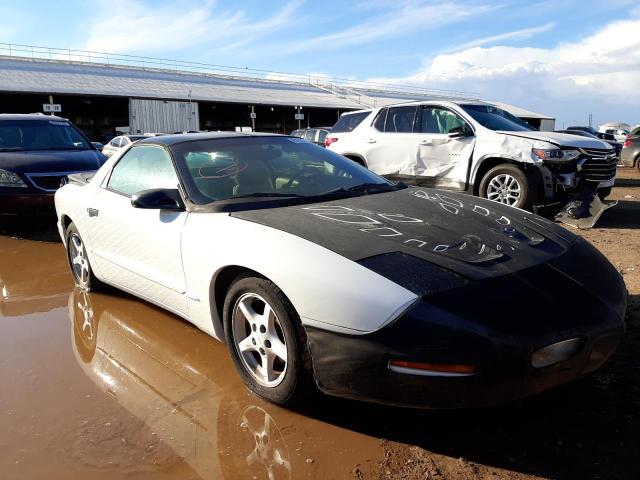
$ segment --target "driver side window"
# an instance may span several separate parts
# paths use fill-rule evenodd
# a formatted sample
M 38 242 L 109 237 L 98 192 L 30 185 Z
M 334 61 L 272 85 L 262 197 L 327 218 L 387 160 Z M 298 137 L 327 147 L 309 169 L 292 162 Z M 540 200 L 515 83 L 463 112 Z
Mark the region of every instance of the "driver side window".
M 176 189 L 179 182 L 171 158 L 164 148 L 151 145 L 139 145 L 131 148 L 118 162 L 113 169 L 107 185 L 108 189 L 124 195 L 131 196 L 143 190 L 161 188 Z
M 453 112 L 449 110 L 437 107 L 425 107 L 422 112 L 421 127 L 421 133 L 446 134 L 454 132 L 459 132 L 465 127 L 466 123 L 463 119 Z

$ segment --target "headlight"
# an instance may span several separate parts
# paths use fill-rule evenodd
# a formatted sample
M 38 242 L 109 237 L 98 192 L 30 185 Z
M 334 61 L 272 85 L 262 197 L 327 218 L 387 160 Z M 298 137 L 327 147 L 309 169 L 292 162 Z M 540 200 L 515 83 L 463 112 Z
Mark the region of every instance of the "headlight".
M 538 368 L 546 367 L 566 360 L 572 357 L 581 350 L 584 341 L 579 338 L 573 338 L 552 344 L 546 346 L 534 352 L 531 356 L 530 362 L 533 367 Z
M 533 155 L 539 159 L 549 163 L 567 163 L 575 159 L 580 156 L 581 152 L 577 150 L 546 149 L 539 149 L 533 148 L 532 151 Z
M 0 170 L 0 187 L 28 187 L 17 174 L 13 172 L 5 170 Z

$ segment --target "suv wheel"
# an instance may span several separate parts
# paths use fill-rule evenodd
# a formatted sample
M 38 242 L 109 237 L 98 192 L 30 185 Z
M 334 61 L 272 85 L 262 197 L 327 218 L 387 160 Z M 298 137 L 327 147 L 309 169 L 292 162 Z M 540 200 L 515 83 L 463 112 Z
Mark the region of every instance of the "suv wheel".
M 503 164 L 490 169 L 484 176 L 481 181 L 479 191 L 479 195 L 484 198 L 511 206 L 523 209 L 529 209 L 533 201 L 532 194 L 529 181 L 524 172 L 514 165 L 508 164 Z

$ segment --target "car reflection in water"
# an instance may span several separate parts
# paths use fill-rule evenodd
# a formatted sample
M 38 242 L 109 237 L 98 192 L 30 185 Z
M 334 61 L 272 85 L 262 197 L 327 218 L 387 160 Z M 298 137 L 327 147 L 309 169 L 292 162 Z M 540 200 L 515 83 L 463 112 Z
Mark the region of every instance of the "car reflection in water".
M 39 312 L 47 312 L 55 308 L 64 306 L 73 285 L 62 244 L 34 242 L 0 236 L 0 317 L 12 317 Z
M 76 288 L 69 297 L 69 311 L 72 329 L 74 355 L 84 372 L 103 390 L 128 411 L 140 419 L 202 478 L 251 478 L 290 479 L 292 467 L 288 447 L 279 428 L 270 413 L 285 415 L 291 414 L 248 394 L 224 352 L 224 347 L 200 332 L 153 307 L 110 295 L 91 294 Z

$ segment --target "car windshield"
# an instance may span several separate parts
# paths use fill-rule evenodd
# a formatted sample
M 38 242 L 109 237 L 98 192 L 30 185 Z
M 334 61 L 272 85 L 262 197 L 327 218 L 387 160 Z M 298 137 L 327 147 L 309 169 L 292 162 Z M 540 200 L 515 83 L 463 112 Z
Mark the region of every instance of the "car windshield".
M 221 200 L 246 197 L 313 197 L 358 191 L 358 194 L 392 190 L 396 187 L 390 182 L 340 155 L 295 137 L 263 136 L 249 136 L 237 138 L 223 138 L 183 142 L 171 146 L 189 196 L 194 203 L 203 204 Z
M 486 128 L 496 131 L 530 131 L 535 130 L 534 128 L 522 120 L 508 112 L 492 105 L 472 105 L 462 105 L 462 108 L 479 123 Z
M 0 122 L 0 151 L 22 151 L 45 150 L 88 150 L 93 148 L 83 137 L 78 130 L 66 121 L 60 120 L 5 120 Z

